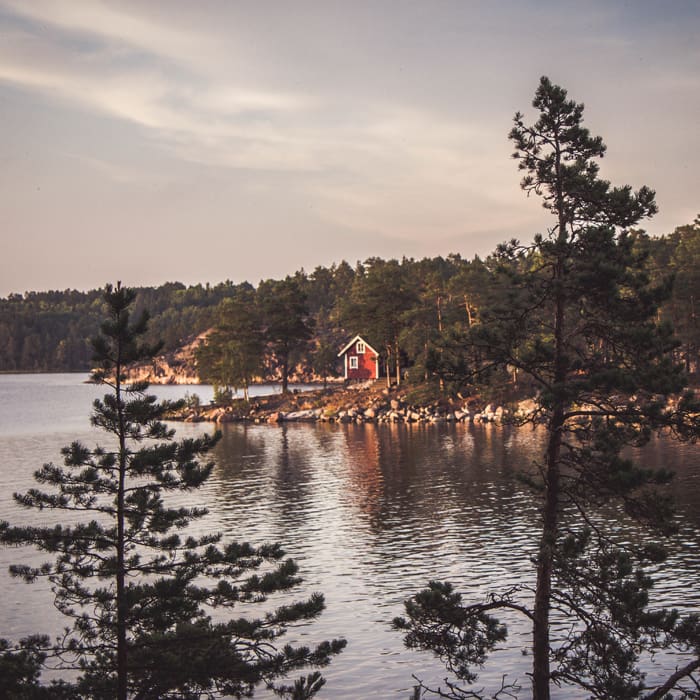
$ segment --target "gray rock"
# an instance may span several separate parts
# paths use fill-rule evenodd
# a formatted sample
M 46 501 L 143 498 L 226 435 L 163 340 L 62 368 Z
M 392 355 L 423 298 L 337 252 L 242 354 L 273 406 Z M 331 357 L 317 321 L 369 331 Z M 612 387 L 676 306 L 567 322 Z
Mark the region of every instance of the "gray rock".
M 311 408 L 306 410 L 302 410 L 286 413 L 283 420 L 290 421 L 308 421 L 315 420 L 316 416 L 315 412 Z

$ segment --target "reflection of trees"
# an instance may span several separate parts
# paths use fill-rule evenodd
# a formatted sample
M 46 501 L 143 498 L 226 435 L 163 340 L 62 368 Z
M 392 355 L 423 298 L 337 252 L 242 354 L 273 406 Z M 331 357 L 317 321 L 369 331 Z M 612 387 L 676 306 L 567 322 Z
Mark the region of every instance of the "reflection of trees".
M 538 451 L 538 434 L 488 425 L 450 425 L 436 426 L 392 424 L 388 425 L 308 425 L 254 426 L 243 424 L 227 424 L 216 452 L 216 497 L 227 522 L 250 523 L 262 515 L 281 532 L 318 518 L 317 509 L 336 503 L 344 504 L 365 517 L 373 531 L 404 530 L 409 523 L 419 532 L 427 528 L 450 527 L 458 522 L 473 527 L 482 519 L 509 521 L 514 501 L 522 500 L 522 492 L 513 475 L 527 468 Z M 517 502 L 521 510 L 529 505 Z M 341 491 L 336 493 L 335 478 Z
M 250 488 L 250 471 L 257 471 L 265 462 L 267 438 L 257 427 L 242 423 L 240 424 L 226 424 L 222 426 L 222 437 L 214 453 L 216 464 L 216 473 L 219 477 L 219 481 L 229 485 L 234 485 L 241 482 L 246 484 L 246 489 Z
M 257 541 L 279 540 L 292 555 L 309 559 L 302 568 L 347 573 L 350 561 L 356 576 L 379 597 L 403 595 L 411 585 L 422 585 L 427 577 L 454 572 L 466 586 L 478 586 L 488 578 L 518 577 L 523 571 L 523 550 L 531 546 L 531 526 L 536 516 L 536 506 L 515 475 L 528 469 L 541 450 L 540 431 L 487 425 L 383 425 L 291 424 L 279 426 L 227 424 L 215 456 L 217 463 L 206 502 L 212 511 L 215 529 L 229 529 L 232 537 Z M 682 455 L 675 445 L 674 466 L 678 464 L 679 484 L 692 478 L 697 459 L 692 447 Z M 669 454 L 661 440 L 648 449 L 650 464 L 668 462 Z M 697 518 L 690 500 L 697 497 L 697 490 L 686 489 L 681 506 L 687 518 Z M 338 583 L 330 578 L 329 589 Z
M 353 557 L 351 551 L 341 554 L 346 559 L 352 559 L 368 593 L 389 618 L 407 592 L 423 584 L 426 578 L 451 575 L 466 589 L 479 590 L 491 578 L 517 584 L 529 566 L 529 560 L 521 554 L 533 549 L 531 528 L 536 516 L 536 508 L 515 477 L 516 471 L 527 468 L 539 450 L 539 441 L 534 433 L 490 425 L 447 424 L 443 425 L 342 425 L 345 477 L 344 501 L 369 524 L 369 532 L 365 535 L 358 522 L 344 523 L 343 527 L 352 528 L 355 542 L 352 552 L 362 546 L 362 557 Z
M 309 519 L 309 512 L 315 509 L 313 487 L 315 466 L 326 449 L 326 437 L 312 425 L 297 425 L 263 426 L 243 424 L 226 424 L 215 455 L 217 466 L 215 474 L 218 488 L 217 496 L 222 510 L 227 514 L 225 521 L 239 528 L 243 522 L 258 530 L 262 529 L 257 521 L 264 517 L 269 536 L 284 540 L 287 529 L 301 526 Z
M 360 425 L 343 425 L 343 433 L 345 444 L 345 462 L 347 466 L 347 476 L 349 484 L 348 498 L 354 506 L 373 520 L 378 517 L 382 499 L 384 479 L 380 457 L 378 430 L 376 424 L 369 423 Z
M 275 476 L 273 482 L 273 490 L 277 504 L 276 515 L 281 528 L 300 527 L 308 520 L 310 510 L 315 510 L 310 483 L 313 477 L 312 457 L 314 445 L 313 430 L 308 430 L 309 426 L 290 426 L 283 424 L 277 429 L 275 468 Z M 302 428 L 303 436 L 298 429 Z
M 683 517 L 684 522 L 691 523 L 695 527 L 700 527 L 700 491 L 698 487 L 700 476 L 700 454 L 696 444 L 689 443 L 679 444 L 661 436 L 655 436 L 642 450 L 633 450 L 634 460 L 639 462 L 644 468 L 659 469 L 665 468 L 674 471 L 674 477 L 669 486 L 676 509 Z
M 226 535 L 236 539 L 264 540 L 276 538 L 276 534 L 270 528 L 270 515 L 274 506 L 269 496 L 269 473 L 267 453 L 268 436 L 264 428 L 242 424 L 224 424 L 222 428 L 222 438 L 216 447 L 213 456 L 216 465 L 211 481 L 214 490 L 211 495 L 212 501 L 206 504 L 216 516 L 216 527 L 227 530 Z
M 509 510 L 512 499 L 521 497 L 522 492 L 514 477 L 516 472 L 527 468 L 536 452 L 537 440 L 531 440 L 522 432 L 522 438 L 509 429 L 487 425 L 453 425 L 435 426 L 391 424 L 385 425 L 346 426 L 345 437 L 351 489 L 356 496 L 354 502 L 363 511 L 371 516 L 374 529 L 403 528 L 409 521 L 421 527 L 438 525 L 446 520 L 477 521 L 485 510 L 494 516 Z

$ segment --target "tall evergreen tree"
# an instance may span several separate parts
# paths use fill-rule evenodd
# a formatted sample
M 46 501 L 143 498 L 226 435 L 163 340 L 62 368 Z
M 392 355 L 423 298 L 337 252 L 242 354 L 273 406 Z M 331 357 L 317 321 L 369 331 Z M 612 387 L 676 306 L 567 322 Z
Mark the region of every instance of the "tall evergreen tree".
M 259 683 L 275 684 L 275 679 L 305 665 L 324 665 L 345 645 L 343 641 L 324 642 L 314 649 L 273 646 L 291 622 L 313 618 L 323 610 L 323 597 L 315 593 L 310 599 L 277 608 L 255 619 L 231 618 L 223 613 L 242 603 L 263 601 L 270 593 L 288 590 L 299 582 L 296 566 L 276 544 L 256 547 L 244 542 L 222 543 L 219 534 L 194 535 L 187 532 L 187 524 L 206 515 L 204 508 L 167 505 L 167 494 L 197 490 L 210 475 L 213 463 L 199 461 L 215 445 L 218 435 L 177 441 L 161 419 L 175 406 L 146 393 L 146 383 L 125 384 L 125 372 L 132 363 L 151 357 L 158 348 L 141 343 L 148 322 L 145 314 L 133 323 L 129 312 L 136 293 L 119 285 L 105 290 L 107 317 L 94 344 L 97 368 L 92 377 L 110 389 L 103 400 L 95 400 L 91 422 L 110 436 L 109 446 L 90 449 L 77 442 L 63 449 L 64 467 L 47 464 L 34 475 L 47 490 L 36 488 L 15 497 L 19 505 L 39 511 L 83 515 L 77 524 L 41 524 L 16 527 L 0 522 L 0 537 L 5 544 L 29 544 L 56 557 L 52 564 L 12 566 L 11 572 L 29 582 L 48 577 L 55 596 L 55 606 L 73 624 L 54 644 L 38 650 L 36 641 L 24 645 L 32 654 L 24 656 L 6 643 L 2 649 L 4 661 L 29 687 L 36 684 L 35 666 L 45 653 L 63 668 L 78 669 L 79 677 L 72 685 L 72 698 L 206 698 L 249 695 Z M 310 697 L 323 681 L 315 672 L 295 685 L 294 698 Z M 214 622 L 208 611 L 217 608 L 223 611 Z
M 417 290 L 414 280 L 410 279 L 406 269 L 406 261 L 402 264 L 395 260 L 384 261 L 378 258 L 371 258 L 366 261 L 355 276 L 350 297 L 344 300 L 343 309 L 343 324 L 357 333 L 369 338 L 375 346 L 382 349 L 386 364 L 387 385 L 391 384 L 390 367 L 393 358 L 396 381 L 399 385 L 401 373 L 400 360 L 401 352 L 400 337 L 402 330 L 406 327 L 408 313 L 417 302 Z
M 314 321 L 309 316 L 306 294 L 297 278 L 288 277 L 281 281 L 269 280 L 261 282 L 257 291 L 257 303 L 263 326 L 263 336 L 280 367 L 282 378 L 282 392 L 287 393 L 291 363 L 297 351 L 304 347 L 311 336 Z
M 670 478 L 664 469 L 643 469 L 620 455 L 625 446 L 643 446 L 654 430 L 668 428 L 693 439 L 698 435 L 697 407 L 688 395 L 669 408 L 668 396 L 683 389 L 685 377 L 670 359 L 675 343 L 668 328 L 656 324 L 658 306 L 668 289 L 651 286 L 626 229 L 655 212 L 654 193 L 645 186 L 635 193 L 628 187 L 614 188 L 599 176 L 597 159 L 604 155 L 605 145 L 582 126 L 583 106 L 568 99 L 566 91 L 542 77 L 533 104 L 539 114 L 532 127 L 517 113 L 511 135 L 520 169 L 524 170 L 523 190 L 539 195 L 556 221 L 546 236 L 538 235 L 530 248 L 514 242 L 500 248 L 501 276 L 509 280 L 509 297 L 482 314 L 482 323 L 473 329 L 473 340 L 490 358 L 492 367 L 515 367 L 530 377 L 538 392 L 535 419 L 546 423 L 545 453 L 531 482 L 542 499 L 541 522 L 533 584 L 493 596 L 489 602 L 465 606 L 450 584 L 435 583 L 426 591 L 407 602 L 407 617 L 396 620 L 409 645 L 428 648 L 447 657 L 460 680 L 474 681 L 473 670 L 505 636 L 506 630 L 492 614 L 499 609 L 522 614 L 532 627 L 532 696 L 537 700 L 549 700 L 551 684 L 577 686 L 594 698 L 659 697 L 697 670 L 700 656 L 690 661 L 669 686 L 648 687 L 638 664 L 641 655 L 660 646 L 699 650 L 700 630 L 697 616 L 681 620 L 675 611 L 651 611 L 647 605 L 652 582 L 642 566 L 661 559 L 659 548 L 628 542 L 599 513 L 608 502 L 621 504 L 627 516 L 662 534 L 672 529 L 669 502 L 653 490 Z M 559 636 L 552 632 L 552 610 L 567 625 Z M 475 697 L 454 685 L 450 697 Z
M 233 298 L 224 300 L 220 305 L 219 322 L 213 331 L 196 351 L 197 369 L 200 380 L 214 385 L 216 395 L 231 395 L 232 391 L 242 388 L 245 400 L 248 400 L 248 388 L 254 378 L 262 373 L 263 342 L 259 320 L 255 307 L 255 295 L 252 287 L 238 290 Z
M 668 237 L 673 248 L 671 263 L 674 276 L 674 288 L 672 297 L 666 308 L 670 313 L 674 327 L 682 344 L 681 352 L 687 371 L 700 375 L 700 215 L 693 223 L 679 227 Z

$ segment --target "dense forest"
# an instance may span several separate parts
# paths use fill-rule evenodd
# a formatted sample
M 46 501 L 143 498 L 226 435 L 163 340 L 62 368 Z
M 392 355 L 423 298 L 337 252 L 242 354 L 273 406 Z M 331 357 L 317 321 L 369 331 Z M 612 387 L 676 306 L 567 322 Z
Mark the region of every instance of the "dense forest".
M 186 286 L 177 282 L 137 289 L 136 312 L 146 308 L 150 314 L 149 340 L 163 340 L 165 351 L 172 351 L 208 329 L 215 329 L 198 355 L 202 378 L 220 386 L 241 388 L 260 377 L 285 375 L 294 366 L 321 377 L 337 373 L 336 353 L 353 334 L 360 333 L 382 354 L 384 368 L 397 378 L 433 379 L 445 387 L 460 385 L 470 366 L 474 366 L 476 349 L 463 341 L 469 328 L 488 319 L 488 309 L 512 293 L 503 282 L 502 265 L 533 265 L 535 253 L 507 263 L 497 250 L 485 259 L 466 259 L 457 254 L 436 258 L 391 260 L 371 258 L 352 266 L 345 261 L 308 272 L 301 270 L 283 280 L 263 280 L 255 287 L 248 283 Z M 90 369 L 91 353 L 90 338 L 97 333 L 101 310 L 101 289 L 84 292 L 67 290 L 16 294 L 0 300 L 0 371 L 82 371 Z M 660 314 L 674 327 L 679 343 L 677 356 L 691 373 L 699 371 L 700 331 L 697 318 L 700 295 L 700 218 L 658 239 L 636 230 L 628 233 L 652 284 L 672 286 Z

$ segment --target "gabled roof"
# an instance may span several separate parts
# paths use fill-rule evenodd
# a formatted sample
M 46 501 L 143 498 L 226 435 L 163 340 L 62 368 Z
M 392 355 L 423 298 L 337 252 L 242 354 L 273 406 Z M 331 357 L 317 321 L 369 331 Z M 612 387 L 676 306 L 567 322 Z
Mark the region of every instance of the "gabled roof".
M 350 342 L 346 344 L 341 351 L 336 355 L 339 357 L 346 353 L 353 344 L 359 340 L 365 343 L 365 346 L 371 350 L 376 356 L 380 354 L 366 341 L 360 335 L 356 335 Z

